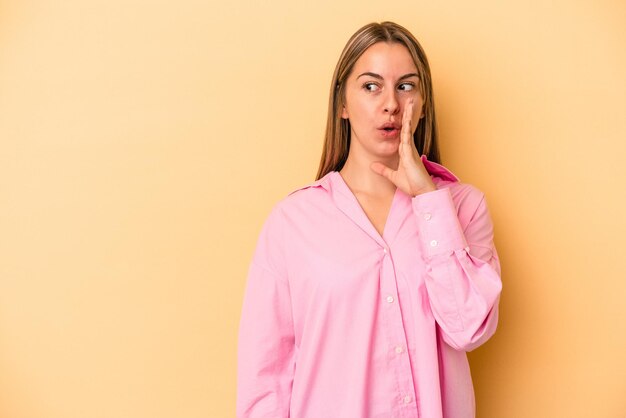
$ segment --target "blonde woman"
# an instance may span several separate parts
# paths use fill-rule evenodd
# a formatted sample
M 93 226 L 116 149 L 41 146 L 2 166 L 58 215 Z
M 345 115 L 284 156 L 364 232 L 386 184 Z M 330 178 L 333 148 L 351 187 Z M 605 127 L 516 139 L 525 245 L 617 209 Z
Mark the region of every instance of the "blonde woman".
M 292 191 L 275 205 L 264 224 L 249 268 L 239 330 L 237 402 L 237 417 L 353 418 L 382 417 L 470 418 L 475 416 L 474 393 L 466 353 L 488 340 L 496 330 L 501 289 L 500 266 L 493 240 L 493 226 L 482 191 L 461 181 L 440 163 L 430 70 L 423 48 L 408 30 L 390 21 L 365 25 L 350 38 L 340 57 L 332 79 L 325 144 L 316 181 Z

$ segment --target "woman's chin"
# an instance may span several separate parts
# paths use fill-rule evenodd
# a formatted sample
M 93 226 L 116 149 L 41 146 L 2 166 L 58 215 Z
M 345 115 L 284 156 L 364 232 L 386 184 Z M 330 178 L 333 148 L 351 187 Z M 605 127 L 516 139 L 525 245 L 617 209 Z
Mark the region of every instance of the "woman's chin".
M 381 150 L 385 150 L 387 152 L 397 152 L 400 144 L 400 142 L 399 138 L 395 138 L 397 139 L 388 139 L 384 141 L 381 142 L 380 145 Z
M 398 155 L 398 151 L 399 145 L 399 141 L 385 141 L 385 143 L 379 144 L 375 153 L 381 158 L 392 158 Z

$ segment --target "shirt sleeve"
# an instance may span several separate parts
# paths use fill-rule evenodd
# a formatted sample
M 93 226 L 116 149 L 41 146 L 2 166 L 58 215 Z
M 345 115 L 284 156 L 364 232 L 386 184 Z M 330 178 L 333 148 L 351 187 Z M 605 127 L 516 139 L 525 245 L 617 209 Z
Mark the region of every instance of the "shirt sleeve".
M 487 341 L 495 332 L 498 319 L 498 306 L 502 286 L 499 260 L 493 241 L 493 226 L 483 193 L 470 185 L 468 202 L 479 202 L 469 209 L 473 213 L 463 229 L 449 188 L 444 188 L 418 195 L 412 198 L 412 205 L 417 221 L 426 269 L 425 283 L 434 317 L 441 330 L 444 341 L 457 350 L 470 351 Z
M 238 344 L 237 391 L 236 414 L 237 418 L 289 417 L 292 384 L 295 367 L 295 343 L 289 285 L 284 273 L 285 269 L 281 261 L 281 242 L 280 225 L 274 211 L 263 226 L 252 261 L 249 266 L 239 327 Z

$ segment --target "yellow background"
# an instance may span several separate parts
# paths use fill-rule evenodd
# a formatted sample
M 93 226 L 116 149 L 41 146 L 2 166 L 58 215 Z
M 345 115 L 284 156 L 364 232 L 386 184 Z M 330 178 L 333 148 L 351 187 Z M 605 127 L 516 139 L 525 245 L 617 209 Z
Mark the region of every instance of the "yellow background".
M 436 1 L 223 2 L 142 0 L 4 0 L 0 10 L 0 418 L 183 417 L 234 417 L 237 330 L 247 267 L 261 226 L 271 207 L 289 191 L 314 179 L 320 156 L 330 78 L 341 49 L 354 30 L 371 21 L 394 20 L 410 29 L 423 44 L 431 62 L 442 141 L 443 163 L 462 179 L 485 191 L 494 221 L 504 280 L 499 330 L 490 342 L 470 354 L 480 418 L 533 417 L 626 417 L 626 162 L 626 4 L 622 1 Z

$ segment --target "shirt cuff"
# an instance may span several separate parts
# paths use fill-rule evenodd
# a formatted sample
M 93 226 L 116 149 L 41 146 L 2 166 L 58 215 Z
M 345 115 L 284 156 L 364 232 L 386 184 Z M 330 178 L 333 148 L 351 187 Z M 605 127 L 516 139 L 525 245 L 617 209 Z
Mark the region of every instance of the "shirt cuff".
M 456 208 L 449 188 L 443 188 L 420 194 L 412 198 L 412 208 L 416 218 L 423 253 L 428 258 L 443 254 L 448 254 L 460 249 L 469 249 L 459 221 Z

